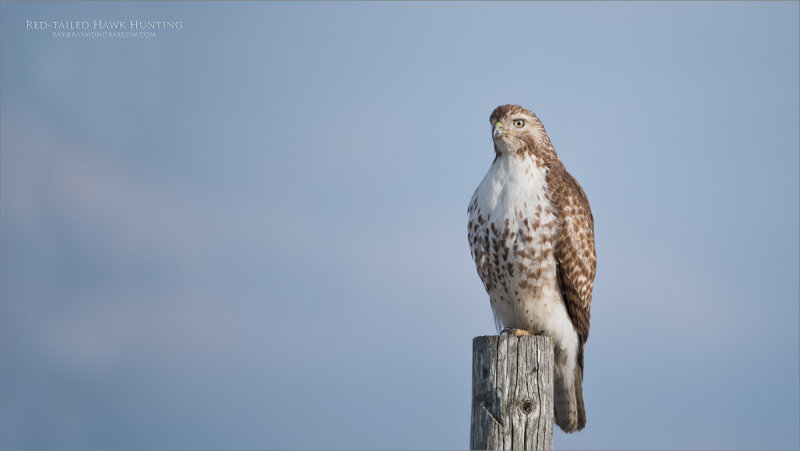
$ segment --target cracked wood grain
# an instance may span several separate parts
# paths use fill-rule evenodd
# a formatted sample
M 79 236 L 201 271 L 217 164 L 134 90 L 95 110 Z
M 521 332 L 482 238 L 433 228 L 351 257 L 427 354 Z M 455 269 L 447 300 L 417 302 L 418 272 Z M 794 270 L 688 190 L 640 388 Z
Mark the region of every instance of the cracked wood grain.
M 550 339 L 543 336 L 477 336 L 473 341 L 473 388 L 470 449 L 524 450 L 551 450 L 553 431 L 553 347 Z

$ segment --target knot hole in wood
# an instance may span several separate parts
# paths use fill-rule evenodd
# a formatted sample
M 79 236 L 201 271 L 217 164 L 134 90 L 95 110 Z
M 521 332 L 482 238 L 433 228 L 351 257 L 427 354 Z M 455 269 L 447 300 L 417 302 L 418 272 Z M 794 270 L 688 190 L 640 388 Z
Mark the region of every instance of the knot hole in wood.
M 521 402 L 520 407 L 522 411 L 525 415 L 530 415 L 533 410 L 533 404 L 531 400 L 525 400 Z

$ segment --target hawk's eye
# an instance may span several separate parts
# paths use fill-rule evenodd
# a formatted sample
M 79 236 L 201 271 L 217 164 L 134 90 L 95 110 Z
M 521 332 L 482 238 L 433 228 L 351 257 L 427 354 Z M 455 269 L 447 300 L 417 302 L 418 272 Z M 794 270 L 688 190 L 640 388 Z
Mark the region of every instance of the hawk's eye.
M 515 120 L 514 123 L 515 127 L 520 128 L 522 128 L 525 124 L 526 123 L 522 120 L 518 119 L 519 120 Z

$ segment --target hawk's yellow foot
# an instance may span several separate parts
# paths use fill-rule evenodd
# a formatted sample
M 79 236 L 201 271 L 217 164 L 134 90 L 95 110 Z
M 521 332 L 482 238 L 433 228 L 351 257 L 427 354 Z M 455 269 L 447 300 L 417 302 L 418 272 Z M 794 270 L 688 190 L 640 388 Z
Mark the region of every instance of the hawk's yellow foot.
M 528 331 L 523 329 L 511 328 L 504 328 L 500 335 L 507 334 L 510 336 L 514 336 L 533 335 Z

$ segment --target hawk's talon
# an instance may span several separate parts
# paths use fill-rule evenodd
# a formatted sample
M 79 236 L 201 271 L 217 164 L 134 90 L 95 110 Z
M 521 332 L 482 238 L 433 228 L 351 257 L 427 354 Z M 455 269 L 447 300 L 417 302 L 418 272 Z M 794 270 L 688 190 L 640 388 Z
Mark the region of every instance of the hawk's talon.
M 507 327 L 508 328 L 504 328 L 501 332 L 500 335 L 502 335 L 506 334 L 510 336 L 517 336 L 532 335 L 529 331 L 522 329 L 515 328 L 511 328 Z

